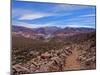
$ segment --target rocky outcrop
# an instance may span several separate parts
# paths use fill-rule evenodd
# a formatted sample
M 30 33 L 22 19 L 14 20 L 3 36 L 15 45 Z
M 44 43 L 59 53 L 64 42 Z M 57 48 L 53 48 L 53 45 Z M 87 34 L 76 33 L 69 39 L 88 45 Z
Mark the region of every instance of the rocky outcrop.
M 96 65 L 96 52 L 95 41 L 92 41 L 92 43 L 90 43 L 90 41 L 87 42 L 89 43 L 91 44 L 86 44 L 88 43 L 86 42 L 82 45 L 80 45 L 80 50 L 79 48 L 80 54 L 79 56 L 78 59 L 80 62 L 84 67 L 84 69 L 95 69 Z M 86 47 L 86 45 L 87 45 L 87 46 Z
M 47 72 L 51 71 L 49 72 L 58 71 L 62 71 L 63 69 L 63 67 L 65 63 L 65 59 L 68 55 L 69 57 L 69 55 L 71 51 L 71 49 L 70 48 L 66 49 L 68 48 L 65 48 L 57 50 L 53 50 L 46 52 L 42 53 L 41 55 L 36 57 L 24 64 L 17 64 L 12 66 L 14 67 L 12 67 L 14 71 L 13 73 L 17 73 L 15 74 L 20 73 L 27 73 L 42 72 Z

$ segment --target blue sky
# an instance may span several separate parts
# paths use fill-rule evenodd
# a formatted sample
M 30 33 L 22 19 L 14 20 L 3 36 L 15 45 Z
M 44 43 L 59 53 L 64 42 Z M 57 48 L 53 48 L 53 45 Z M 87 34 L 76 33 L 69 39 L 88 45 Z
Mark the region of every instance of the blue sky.
M 32 28 L 42 27 L 49 26 L 55 26 L 64 28 L 65 27 L 82 27 L 95 28 L 95 20 L 96 14 L 95 16 L 96 10 L 95 12 L 96 7 L 94 6 L 79 5 L 63 4 L 46 3 L 34 2 L 29 2 L 17 1 L 13 0 L 12 5 L 12 25 L 22 26 Z

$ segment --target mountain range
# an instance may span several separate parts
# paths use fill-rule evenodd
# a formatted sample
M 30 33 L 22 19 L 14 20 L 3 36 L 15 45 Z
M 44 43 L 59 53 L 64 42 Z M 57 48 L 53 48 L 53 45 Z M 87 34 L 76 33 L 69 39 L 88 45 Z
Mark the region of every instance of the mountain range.
M 13 25 L 12 28 L 12 35 L 14 35 L 18 37 L 18 36 L 22 36 L 26 38 L 30 38 L 34 39 L 41 38 L 48 38 L 57 36 L 62 37 L 66 36 L 70 36 L 82 33 L 94 32 L 96 30 L 92 28 L 82 28 L 68 27 L 62 28 L 54 26 L 48 27 L 44 27 L 34 28 L 30 28 L 19 26 L 17 26 Z

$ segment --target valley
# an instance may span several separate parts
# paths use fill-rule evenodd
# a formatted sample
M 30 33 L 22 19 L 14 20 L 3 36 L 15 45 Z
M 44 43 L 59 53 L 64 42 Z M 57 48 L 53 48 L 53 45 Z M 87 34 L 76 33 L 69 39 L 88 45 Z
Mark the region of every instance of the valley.
M 89 28 L 71 28 L 67 27 L 63 29 L 62 28 L 54 27 L 47 27 L 43 28 L 33 29 L 22 27 L 14 27 L 16 26 L 12 27 L 12 74 L 18 75 L 19 74 L 33 73 L 42 72 L 54 72 L 61 71 L 78 70 L 95 69 L 96 67 L 96 34 L 95 29 Z

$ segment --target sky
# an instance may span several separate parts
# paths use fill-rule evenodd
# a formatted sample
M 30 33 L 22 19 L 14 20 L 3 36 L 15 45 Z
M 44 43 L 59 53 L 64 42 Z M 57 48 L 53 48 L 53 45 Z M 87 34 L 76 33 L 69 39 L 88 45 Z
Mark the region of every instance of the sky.
M 55 26 L 63 28 L 66 27 L 82 27 L 91 28 L 95 28 L 96 8 L 95 6 L 83 5 L 79 5 L 65 4 L 49 3 L 34 2 L 30 2 L 20 1 L 13 0 L 12 3 L 12 25 L 21 26 L 32 28 L 43 27 L 48 26 L 46 27 L 51 26 Z

